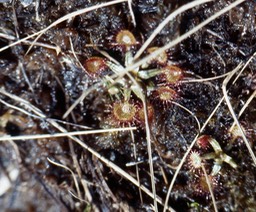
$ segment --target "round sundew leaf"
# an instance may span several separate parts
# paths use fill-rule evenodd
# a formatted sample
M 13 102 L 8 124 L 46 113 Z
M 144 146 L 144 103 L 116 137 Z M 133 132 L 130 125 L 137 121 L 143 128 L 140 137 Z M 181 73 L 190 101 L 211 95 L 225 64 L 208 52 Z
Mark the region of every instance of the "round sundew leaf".
M 130 122 L 134 120 L 137 110 L 135 105 L 131 103 L 127 102 L 116 102 L 118 103 L 114 103 L 113 108 L 113 114 L 117 121 L 122 122 Z
M 136 41 L 137 42 L 134 36 L 130 31 L 126 30 L 122 30 L 117 34 L 116 39 L 116 43 L 120 45 L 128 45 L 128 46 L 132 45 L 136 45 Z
M 180 68 L 176 66 L 170 65 L 171 66 L 167 66 L 163 68 L 163 74 L 161 75 L 162 81 L 166 81 L 165 82 L 173 84 L 178 83 L 178 82 L 183 76 L 183 72 Z
M 198 148 L 207 149 L 208 149 L 210 145 L 210 141 L 211 137 L 208 135 L 201 135 L 197 140 L 197 142 L 196 140 L 198 146 L 200 147 Z
M 168 58 L 166 52 L 163 52 L 157 56 L 150 61 L 155 62 L 157 62 L 155 63 L 161 64 L 163 65 L 167 63 Z M 146 51 L 150 54 L 155 51 L 159 49 L 159 47 L 151 47 Z
M 189 163 L 191 167 L 191 169 L 200 169 L 202 166 L 202 160 L 198 152 L 192 151 L 190 154 L 189 159 Z
M 96 75 L 100 73 L 98 72 L 100 72 L 105 68 L 106 68 L 105 60 L 103 58 L 99 57 L 91 57 L 87 59 L 84 63 L 84 67 L 86 70 L 90 75 Z
M 177 95 L 175 90 L 172 89 L 168 87 L 160 87 L 157 89 L 157 93 L 158 95 L 160 100 L 166 102 L 173 100 Z

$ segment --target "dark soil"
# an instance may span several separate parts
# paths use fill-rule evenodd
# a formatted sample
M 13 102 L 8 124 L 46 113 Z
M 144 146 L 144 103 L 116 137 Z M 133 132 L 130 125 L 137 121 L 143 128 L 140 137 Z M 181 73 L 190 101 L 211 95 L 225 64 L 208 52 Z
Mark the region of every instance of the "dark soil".
M 114 116 L 112 112 L 115 104 L 119 104 L 126 97 L 123 93 L 130 89 L 131 82 L 127 75 L 123 77 L 123 83 L 115 83 L 114 88 L 121 92 L 111 95 L 108 89 L 113 88 L 105 76 L 113 76 L 112 69 L 104 67 L 95 76 L 80 66 L 89 58 L 97 56 L 109 60 L 101 54 L 103 50 L 121 64 L 125 64 L 126 47 L 116 45 L 115 37 L 122 29 L 132 32 L 137 42 L 131 49 L 133 56 L 153 31 L 171 12 L 190 1 L 145 0 L 134 0 L 132 4 L 136 22 L 134 26 L 127 3 L 117 4 L 79 15 L 61 23 L 45 32 L 37 41 L 33 47 L 29 48 L 35 37 L 0 52 L 0 128 L 2 136 L 7 135 L 14 136 L 40 134 L 52 134 L 61 132 L 51 123 L 56 122 L 67 131 L 78 131 L 86 129 L 107 129 L 132 126 L 138 127 L 133 133 L 126 131 L 76 136 L 85 144 L 122 169 L 135 179 L 139 176 L 141 185 L 151 190 L 151 184 L 145 126 L 137 117 L 129 121 L 123 121 Z M 168 63 L 180 67 L 184 77 L 175 83 L 169 84 L 159 75 L 148 79 L 135 78 L 143 88 L 147 99 L 147 105 L 152 108 L 152 116 L 149 122 L 151 138 L 156 193 L 164 202 L 176 167 L 199 131 L 195 116 L 202 126 L 223 97 L 222 87 L 225 76 L 207 81 L 196 82 L 192 80 L 210 78 L 229 73 L 241 62 L 245 64 L 256 51 L 256 4 L 254 0 L 248 0 L 213 21 L 201 30 L 167 51 Z M 53 138 L 10 140 L 0 141 L 0 201 L 1 211 L 152 211 L 153 199 L 99 158 L 68 137 Z M 205 150 L 196 145 L 192 149 L 201 156 L 212 186 L 218 211 L 256 211 L 256 169 L 243 138 L 230 129 L 234 120 L 224 100 L 200 135 L 207 135 L 216 140 L 221 148 L 221 152 L 216 153 L 211 145 Z M 0 5 L 0 48 L 43 29 L 66 14 L 104 2 L 100 0 L 95 1 L 79 0 L 65 1 L 61 0 L 15 1 L 1 0 Z M 169 198 L 169 206 L 177 211 L 213 211 L 212 199 L 202 171 L 193 169 L 189 156 L 179 173 Z M 256 92 L 256 61 L 255 56 L 235 82 L 237 73 L 227 85 L 229 99 L 244 131 L 252 151 L 256 154 L 256 102 L 254 97 L 243 113 L 238 115 L 248 99 Z M 231 1 L 219 0 L 198 6 L 179 15 L 164 28 L 151 43 L 149 47 L 161 47 L 188 31 L 221 9 L 229 5 Z M 162 86 L 166 86 L 175 92 L 174 102 L 170 101 L 161 102 L 157 89 Z M 221 161 L 221 168 L 214 176 L 210 175 L 217 162 L 224 155 L 229 156 L 238 167 L 233 167 L 229 162 Z M 83 101 L 79 103 L 65 119 L 62 118 L 68 108 L 78 99 L 85 90 L 90 91 Z M 137 111 L 142 107 L 141 99 L 132 92 L 128 96 L 129 102 L 135 105 Z M 78 182 L 79 193 L 71 172 L 50 162 L 49 159 L 63 165 L 72 170 Z M 21 98 L 40 111 L 40 116 L 19 100 L 11 98 L 15 96 Z M 152 61 L 146 69 L 161 68 L 165 65 Z M 202 158 L 209 153 L 213 153 L 216 160 Z M 163 210 L 163 205 L 159 204 L 159 211 Z M 180 105 L 188 109 L 191 113 L 183 109 Z M 147 55 L 146 51 L 139 59 Z M 57 46 L 61 52 L 55 51 Z

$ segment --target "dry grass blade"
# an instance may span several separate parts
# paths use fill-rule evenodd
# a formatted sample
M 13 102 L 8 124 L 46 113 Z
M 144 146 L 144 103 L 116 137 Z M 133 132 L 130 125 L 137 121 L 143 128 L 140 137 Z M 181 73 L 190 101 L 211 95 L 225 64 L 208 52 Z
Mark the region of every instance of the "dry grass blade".
M 61 52 L 61 50 L 59 46 L 50 45 L 45 43 L 35 42 L 34 41 L 34 45 L 43 47 L 54 50 L 56 51 L 57 55 Z M 0 33 L 0 37 L 10 41 L 15 41 L 16 39 L 17 38 L 13 36 L 8 34 Z M 33 43 L 30 41 L 26 41 L 28 40 L 22 42 L 22 43 L 27 45 L 31 45 Z
M 21 112 L 24 114 L 28 115 L 28 116 L 36 118 L 40 118 L 40 116 L 35 115 L 27 111 L 22 108 L 12 105 L 1 99 L 0 98 L 0 102 L 8 107 Z
M 199 135 L 199 133 L 194 139 L 186 152 L 183 157 L 175 172 L 175 173 L 171 182 L 166 196 L 165 205 L 164 211 L 165 211 L 167 206 L 168 206 L 169 197 L 171 193 L 173 187 L 179 173 L 187 157 L 195 144 L 197 139 Z M 219 102 L 214 109 L 210 115 L 204 123 L 201 129 L 200 128 L 200 132 L 201 134 L 209 122 L 220 106 L 223 102 L 225 98 L 226 97 L 222 97 Z M 240 69 L 242 65 L 241 62 L 234 70 L 229 73 L 232 73 Z M 214 202 L 214 198 L 211 193 L 211 195 Z
M 10 93 L 5 90 L 6 89 L 0 88 L 0 93 L 16 101 L 30 111 L 31 111 L 35 114 L 37 114 L 33 116 L 37 117 L 35 116 L 42 118 L 46 118 L 46 116 L 42 114 L 42 111 L 24 99 L 21 98 L 16 95 Z M 28 114 L 24 111 L 24 110 L 20 112 L 22 112 L 26 114 Z M 30 116 L 32 116 L 31 114 Z
M 33 34 L 19 40 L 10 44 L 9 45 L 2 48 L 0 48 L 0 52 L 1 52 L 11 47 L 21 43 L 27 40 L 36 36 L 37 36 L 35 40 L 33 42 L 31 46 L 28 50 L 29 51 L 37 40 L 39 39 L 42 34 L 43 34 L 48 30 L 57 25 L 74 17 L 91 11 L 96 10 L 100 8 L 105 7 L 112 5 L 117 4 L 124 2 L 127 2 L 127 0 L 117 0 L 105 3 L 104 3 L 87 8 L 76 11 L 68 14 L 62 17 L 51 24 L 47 27 Z
M 64 114 L 62 117 L 63 119 L 67 118 L 67 117 L 78 104 L 84 100 L 84 98 L 94 90 L 100 86 L 103 85 L 103 82 L 100 82 L 96 84 L 88 89 L 84 89 L 83 93 L 81 95 L 68 109 Z
M 203 171 L 206 181 L 208 187 L 211 195 L 212 202 L 214 207 L 214 211 L 217 212 L 218 212 L 218 211 L 214 195 L 212 187 L 207 173 L 205 168 L 203 164 L 202 167 L 201 167 Z
M 246 101 L 244 105 L 239 112 L 238 117 L 239 118 L 243 113 L 254 98 L 255 98 L 256 94 L 256 89 L 250 96 L 247 101 Z M 230 130 L 231 132 L 234 127 L 236 123 L 235 124 L 235 120 L 230 128 Z
M 186 33 L 177 38 L 176 39 L 155 51 L 150 54 L 137 62 L 136 62 L 124 69 L 122 74 L 124 75 L 126 73 L 131 70 L 133 70 L 146 63 L 159 55 L 165 51 L 171 48 L 176 45 L 182 41 L 186 39 L 193 34 L 201 29 L 209 23 L 238 5 L 245 1 L 246 0 L 237 0 L 213 15 Z
M 200 129 L 201 129 L 200 123 L 198 119 L 193 112 L 188 109 L 182 105 L 176 102 L 172 101 L 172 104 L 174 104 L 181 108 L 187 112 L 192 116 L 193 116 L 196 121 L 198 126 L 198 130 L 201 131 Z
M 218 12 L 200 24 L 199 25 L 172 42 L 168 44 L 164 47 L 156 51 L 151 55 L 148 56 L 143 59 L 143 63 L 142 61 L 140 61 L 136 63 L 131 67 L 130 68 L 136 67 L 153 58 L 160 54 L 162 52 L 169 48 L 170 48 L 188 37 L 195 32 L 199 30 L 213 20 L 235 7 L 239 4 L 240 4 L 245 0 L 239 0 L 232 3 L 228 6 Z M 189 153 L 196 142 L 196 138 L 197 139 L 199 135 L 197 135 L 192 142 L 187 151 L 183 157 L 175 173 L 168 189 L 168 191 L 166 197 L 164 211 L 166 211 L 168 204 L 170 194 L 172 190 L 174 184 L 179 172 L 180 172 L 181 168 L 185 161 Z M 202 126 L 201 131 L 204 129 Z M 210 114 L 213 115 L 213 114 L 214 113 Z
M 254 91 L 248 99 L 244 105 L 241 109 L 238 115 L 238 119 L 241 116 L 250 103 L 254 98 L 256 95 L 256 91 Z M 243 68 L 242 68 L 240 72 L 232 83 L 233 84 L 235 83 L 241 74 L 252 60 L 255 58 L 256 54 L 256 51 L 245 64 Z M 231 131 L 234 127 L 236 123 L 235 124 L 235 120 L 230 129 Z
M 47 158 L 48 161 L 53 164 L 60 167 L 65 169 L 71 173 L 75 184 L 79 200 L 80 198 L 81 200 L 81 193 L 80 191 L 78 182 L 76 177 L 74 173 L 71 169 L 64 165 L 56 162 L 52 160 L 49 158 Z
M 154 171 L 152 155 L 151 138 L 150 129 L 148 119 L 148 115 L 146 99 L 145 95 L 143 90 L 139 84 L 135 79 L 130 73 L 126 73 L 126 74 L 130 79 L 135 87 L 136 87 L 137 92 L 136 94 L 141 101 L 142 101 L 143 107 L 143 111 L 145 119 L 145 125 L 146 133 L 147 147 L 149 166 L 150 170 L 151 182 L 151 186 L 153 195 L 154 203 L 154 210 L 157 211 L 158 211 L 157 202 L 157 197 L 155 183 Z M 120 76 L 121 78 L 121 75 Z
M 6 136 L 0 137 L 0 141 L 11 140 L 22 140 L 33 139 L 46 138 L 61 137 L 65 136 L 73 140 L 100 160 L 107 166 L 111 168 L 117 173 L 121 176 L 122 176 L 131 182 L 143 191 L 157 202 L 163 205 L 163 201 L 155 194 L 157 193 L 153 193 L 145 187 L 140 185 L 140 183 L 126 172 L 121 169 L 120 167 L 116 165 L 88 146 L 86 144 L 76 137 L 73 135 L 81 135 L 81 132 L 69 132 L 55 121 L 51 119 L 46 120 L 54 127 L 58 129 L 62 133 L 58 133 L 54 135 L 50 134 L 46 135 L 36 135 L 14 136 Z M 1 93 L 13 99 L 23 105 L 24 105 L 31 110 L 36 113 L 39 117 L 40 118 L 45 118 L 46 116 L 37 108 L 30 103 L 23 99 L 14 95 L 9 93 L 2 89 L 0 89 Z M 85 134 L 94 134 L 100 131 L 98 130 L 94 130 L 92 131 L 84 131 Z M 108 129 L 100 130 L 101 134 L 103 132 L 108 132 L 112 131 L 113 133 L 113 127 L 112 129 Z M 132 127 L 128 127 L 127 130 L 133 130 L 137 128 Z M 151 155 L 151 164 L 152 166 L 152 154 L 148 157 L 150 158 Z M 120 132 L 124 130 L 124 128 L 119 128 Z M 23 112 L 23 109 L 18 111 Z M 169 209 L 174 211 L 174 210 L 169 207 Z M 147 110 L 143 112 L 147 113 Z
M 0 141 L 13 140 L 24 140 L 35 139 L 52 138 L 65 137 L 69 136 L 82 135 L 96 134 L 100 133 L 113 132 L 123 131 L 136 130 L 136 127 L 128 127 L 126 128 L 120 128 L 102 129 L 90 130 L 82 131 L 68 132 L 49 134 L 28 135 L 14 136 L 2 136 L 0 137 Z
M 96 157 L 100 160 L 107 166 L 113 169 L 116 173 L 125 178 L 131 182 L 143 191 L 153 199 L 157 201 L 159 203 L 163 205 L 163 201 L 149 190 L 145 187 L 140 185 L 140 183 L 130 175 L 119 167 L 110 161 L 105 158 L 100 154 L 88 146 L 83 142 L 79 139 L 73 136 L 68 136 L 69 138 L 73 140 Z M 62 132 L 65 133 L 67 132 L 63 127 L 59 126 L 56 122 L 52 121 L 50 121 L 50 124 Z M 168 209 L 174 211 L 174 210 L 169 207 L 168 208 Z
M 161 30 L 172 20 L 177 16 L 183 12 L 190 9 L 195 7 L 201 4 L 212 1 L 214 0 L 197 0 L 195 1 L 194 1 L 184 5 L 177 9 L 172 13 L 163 21 L 159 25 L 153 32 L 150 36 L 144 43 L 140 49 L 138 51 L 134 57 L 134 60 L 138 59 L 145 50 Z
M 219 76 L 207 78 L 199 79 L 193 79 L 181 80 L 180 83 L 188 83 L 201 82 L 205 82 L 215 80 L 222 78 L 223 78 L 229 74 L 230 73 L 227 73 L 223 74 Z
M 89 204 L 89 202 L 85 200 L 80 198 L 73 193 L 69 190 L 68 192 L 75 198 L 81 202 L 87 202 L 85 203 Z
M 134 27 L 136 27 L 136 21 L 134 13 L 132 7 L 132 0 L 128 0 L 128 5 L 130 13 L 132 20 L 132 24 L 133 22 Z
M 34 41 L 35 42 L 48 30 L 61 23 L 74 17 L 88 12 L 99 9 L 100 8 L 105 7 L 116 4 L 124 2 L 127 2 L 127 0 L 115 0 L 117 1 L 112 1 L 107 3 L 103 3 L 99 5 L 94 6 L 77 11 L 68 14 L 59 19 L 44 29 L 39 32 L 41 33 L 39 33 Z M 33 42 L 32 44 L 28 50 L 27 53 L 30 51 L 33 46 Z
M 147 103 L 146 105 L 145 96 L 142 100 L 143 106 L 144 115 L 145 119 L 146 135 L 147 143 L 147 147 L 149 162 L 150 172 L 151 178 L 151 182 L 152 192 L 154 196 L 154 210 L 157 211 L 158 211 L 157 203 L 157 199 L 155 183 L 154 171 L 153 164 L 152 154 L 151 143 L 151 138 L 149 125 L 148 120 Z
M 222 88 L 224 97 L 230 112 L 235 122 L 235 123 L 240 131 L 241 134 L 244 142 L 245 142 L 246 145 L 250 155 L 253 161 L 255 166 L 256 166 L 256 158 L 254 153 L 245 135 L 245 133 L 242 128 L 238 120 L 231 104 L 228 96 L 226 87 L 228 83 L 233 76 L 238 70 L 239 69 L 235 69 L 226 77 L 223 83 L 223 84 Z
M 136 144 L 133 131 L 130 131 L 132 141 L 133 151 L 134 156 L 134 160 L 137 161 L 137 153 Z M 140 183 L 140 176 L 138 164 L 135 164 L 136 172 L 136 176 L 139 183 Z M 139 187 L 139 194 L 142 205 L 143 204 L 143 200 L 142 193 L 141 189 Z M 127 167 L 127 164 L 126 165 Z
M 169 197 L 171 193 L 173 186 L 182 167 L 187 157 L 191 151 L 196 142 L 199 135 L 200 134 L 197 134 L 192 142 L 188 148 L 182 159 L 179 164 L 173 176 L 172 180 L 168 189 L 168 190 L 165 201 L 164 210 L 165 211 L 167 210 L 168 206 Z

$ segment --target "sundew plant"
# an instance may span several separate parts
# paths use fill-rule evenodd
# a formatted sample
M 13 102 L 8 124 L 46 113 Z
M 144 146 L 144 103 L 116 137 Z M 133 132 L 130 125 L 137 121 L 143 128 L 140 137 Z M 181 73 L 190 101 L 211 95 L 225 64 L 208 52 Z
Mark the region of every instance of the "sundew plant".
M 27 211 L 208 211 L 256 211 L 256 143 L 256 99 L 256 4 L 254 0 L 211 0 L 177 1 L 156 0 L 146 1 L 139 0 L 91 1 L 84 0 L 74 1 L 49 0 L 13 1 L 0 1 L 0 169 L 0 204 L 4 211 L 16 210 Z

